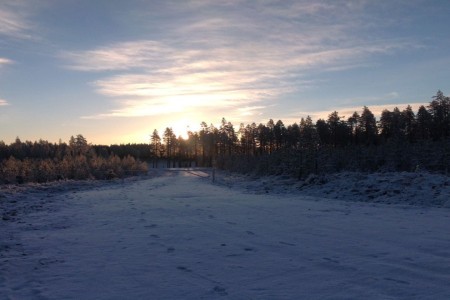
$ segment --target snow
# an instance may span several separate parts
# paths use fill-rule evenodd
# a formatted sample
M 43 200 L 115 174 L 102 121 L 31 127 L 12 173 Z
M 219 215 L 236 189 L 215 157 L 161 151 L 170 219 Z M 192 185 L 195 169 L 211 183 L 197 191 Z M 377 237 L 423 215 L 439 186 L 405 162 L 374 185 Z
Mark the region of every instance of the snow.
M 448 192 L 448 178 L 442 175 L 424 174 L 345 174 L 310 178 L 302 182 L 280 177 L 268 177 L 257 180 L 218 172 L 215 184 L 204 171 L 158 171 L 155 176 L 112 182 L 81 182 L 9 188 L 1 190 L 0 251 L 0 299 L 450 299 L 450 210 L 445 208 Z M 423 191 L 416 196 L 412 191 Z
M 413 205 L 427 207 L 450 207 L 450 178 L 444 175 L 421 172 L 410 173 L 406 172 L 393 172 L 365 174 L 354 172 L 342 172 L 342 173 L 323 175 L 311 175 L 304 180 L 297 180 L 291 177 L 275 176 L 269 176 L 260 178 L 224 173 L 218 178 L 218 182 L 231 188 L 240 189 L 249 193 L 261 194 L 265 193 L 286 194 L 286 193 L 341 200 L 402 205 Z

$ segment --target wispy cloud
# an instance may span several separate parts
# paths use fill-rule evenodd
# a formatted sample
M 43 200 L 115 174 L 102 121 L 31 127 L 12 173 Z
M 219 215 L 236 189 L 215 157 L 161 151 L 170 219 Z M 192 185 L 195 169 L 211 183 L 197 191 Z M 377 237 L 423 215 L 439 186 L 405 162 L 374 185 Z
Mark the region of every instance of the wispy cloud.
M 156 63 L 160 63 L 164 56 L 174 55 L 173 50 L 168 48 L 164 44 L 157 41 L 144 41 L 138 41 L 128 42 L 110 45 L 93 50 L 66 52 L 61 55 L 70 62 L 69 68 L 80 71 L 99 71 L 122 70 L 126 70 L 151 67 Z
M 169 28 L 164 37 L 157 40 L 143 40 L 115 43 L 88 50 L 64 52 L 61 56 L 68 61 L 67 67 L 77 71 L 98 72 L 101 79 L 91 83 L 98 93 L 115 99 L 118 108 L 90 117 L 97 118 L 151 115 L 192 110 L 218 106 L 231 110 L 254 107 L 261 110 L 281 95 L 304 89 L 314 84 L 307 76 L 311 71 L 322 72 L 342 70 L 367 65 L 369 57 L 393 53 L 411 45 L 408 41 L 370 39 L 357 33 L 358 20 L 355 14 L 364 8 L 364 1 L 357 1 L 352 5 L 340 5 L 334 2 L 284 1 L 267 1 L 262 4 L 258 2 L 226 1 L 219 4 L 214 1 L 197 0 L 184 3 L 177 10 L 187 9 L 190 15 Z M 332 22 L 323 15 L 333 11 L 341 14 L 334 13 Z M 247 115 L 257 109 L 248 109 L 240 112 Z
M 238 110 L 241 116 L 245 117 L 246 116 L 252 116 L 261 114 L 261 111 L 267 107 L 265 106 L 248 106 L 246 107 L 238 108 Z
M 13 63 L 13 61 L 9 59 L 0 57 L 0 68 L 4 65 L 14 64 Z
M 0 4 L 0 35 L 20 39 L 26 39 L 31 37 L 29 33 L 32 27 L 27 18 L 26 9 L 26 5 L 20 1 L 6 1 Z
M 0 106 L 6 106 L 10 104 L 5 100 L 0 98 Z

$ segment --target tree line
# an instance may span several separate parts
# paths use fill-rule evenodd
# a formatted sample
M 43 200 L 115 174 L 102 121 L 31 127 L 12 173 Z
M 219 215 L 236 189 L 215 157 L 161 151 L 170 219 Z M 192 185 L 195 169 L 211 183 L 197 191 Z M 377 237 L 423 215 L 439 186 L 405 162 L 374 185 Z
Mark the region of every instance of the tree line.
M 148 145 L 128 145 L 92 146 L 82 134 L 70 137 L 69 143 L 50 143 L 44 140 L 33 142 L 28 141 L 23 142 L 18 138 L 8 146 L 0 140 L 0 183 L 45 182 L 66 179 L 82 180 L 87 179 L 109 179 L 131 175 L 136 175 L 147 171 L 147 164 L 139 159 L 149 159 Z
M 423 105 L 415 112 L 410 105 L 403 109 L 383 110 L 378 121 L 368 107 L 364 106 L 361 112 L 355 112 L 349 117 L 342 116 L 336 111 L 330 113 L 326 119 L 320 119 L 314 122 L 311 117 L 301 118 L 298 123 L 285 125 L 282 120 L 275 121 L 271 119 L 266 123 L 240 124 L 237 128 L 224 118 L 218 127 L 202 122 L 200 130 L 188 132 L 188 139 L 179 138 L 169 126 L 161 135 L 154 129 L 148 144 L 91 145 L 82 134 L 70 137 L 69 143 L 51 143 L 44 140 L 23 142 L 18 138 L 8 146 L 0 140 L 0 183 L 43 182 L 64 179 L 107 179 L 146 172 L 148 163 L 155 167 L 197 166 L 212 167 L 238 172 L 264 175 L 281 174 L 303 178 L 312 173 L 320 174 L 344 171 L 414 171 L 420 169 L 446 173 L 450 168 L 450 99 L 439 90 L 427 105 Z
M 340 116 L 337 111 L 331 112 L 326 119 L 320 119 L 315 122 L 308 116 L 297 123 L 287 125 L 281 120 L 275 122 L 271 119 L 265 124 L 240 124 L 238 128 L 223 118 L 219 127 L 202 122 L 200 131 L 189 131 L 187 140 L 176 136 L 170 127 L 166 128 L 161 137 L 156 129 L 151 134 L 150 151 L 154 167 L 158 164 L 158 160 L 164 160 L 167 166 L 190 165 L 213 167 L 246 173 L 271 174 L 286 174 L 302 178 L 312 173 L 324 173 L 346 171 L 414 171 L 420 169 L 432 171 L 448 172 L 450 165 L 450 99 L 439 90 L 427 106 L 423 105 L 415 113 L 410 105 L 403 109 L 383 110 L 378 121 L 367 106 L 363 107 L 361 112 L 355 112 L 349 117 Z

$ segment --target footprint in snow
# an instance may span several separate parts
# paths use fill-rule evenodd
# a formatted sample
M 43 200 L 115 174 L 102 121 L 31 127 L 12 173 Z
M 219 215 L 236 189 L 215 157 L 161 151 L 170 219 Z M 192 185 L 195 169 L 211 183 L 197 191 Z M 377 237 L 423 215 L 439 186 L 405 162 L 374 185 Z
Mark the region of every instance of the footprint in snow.
M 213 288 L 213 292 L 219 294 L 221 296 L 227 296 L 228 294 L 226 289 L 220 286 L 216 286 Z

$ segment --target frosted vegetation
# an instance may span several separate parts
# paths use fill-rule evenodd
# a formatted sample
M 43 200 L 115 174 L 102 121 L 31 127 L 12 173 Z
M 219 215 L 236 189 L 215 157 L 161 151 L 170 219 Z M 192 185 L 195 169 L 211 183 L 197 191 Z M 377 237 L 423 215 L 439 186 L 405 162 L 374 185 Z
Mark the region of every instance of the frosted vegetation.
M 404 109 L 384 110 L 378 121 L 368 107 L 364 106 L 360 113 L 356 112 L 346 118 L 335 112 L 330 113 L 327 120 L 319 119 L 314 123 L 310 117 L 302 118 L 299 123 L 285 125 L 280 119 L 276 122 L 269 120 L 267 124 L 240 124 L 238 129 L 224 118 L 218 128 L 203 122 L 199 132 L 189 132 L 187 140 L 176 136 L 169 126 L 161 137 L 156 129 L 151 135 L 149 144 L 105 145 L 91 145 L 81 134 L 71 138 L 68 144 L 62 142 L 54 144 L 41 140 L 37 142 L 22 142 L 19 138 L 9 146 L 0 141 L 0 183 L 44 182 L 65 179 L 108 179 L 138 174 L 146 171 L 148 162 L 153 167 L 197 166 L 210 167 L 247 174 L 255 174 L 259 176 L 281 175 L 303 180 L 312 174 L 318 175 L 331 174 L 348 171 L 370 173 L 376 172 L 423 171 L 446 173 L 450 170 L 450 99 L 439 90 L 427 106 L 421 106 L 415 113 L 409 105 Z
M 101 148 L 97 152 L 87 141 L 81 134 L 75 137 L 71 137 L 68 145 L 64 143 L 52 144 L 42 140 L 34 143 L 30 142 L 23 143 L 18 139 L 8 147 L 4 143 L 0 145 L 0 151 L 2 159 L 0 173 L 0 179 L 5 183 L 15 183 L 36 182 L 40 183 L 66 179 L 80 180 L 91 179 L 111 179 L 119 177 L 141 174 L 147 172 L 147 164 L 138 160 L 130 154 L 119 156 L 111 151 L 111 147 Z

